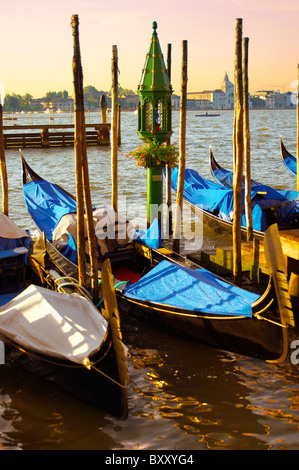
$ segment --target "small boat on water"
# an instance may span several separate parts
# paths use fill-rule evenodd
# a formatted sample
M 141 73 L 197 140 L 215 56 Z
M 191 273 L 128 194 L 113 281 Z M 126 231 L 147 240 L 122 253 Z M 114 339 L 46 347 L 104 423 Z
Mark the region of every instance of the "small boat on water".
M 284 144 L 281 135 L 280 137 L 280 143 L 281 157 L 283 162 L 286 167 L 293 175 L 297 176 L 297 158 L 290 153 L 286 148 Z
M 175 326 L 180 332 L 188 334 L 206 344 L 251 356 L 271 360 L 279 361 L 285 358 L 287 347 L 287 332 L 280 311 L 277 307 L 275 290 L 272 277 L 265 292 L 261 295 L 242 289 L 222 279 L 181 255 L 170 250 L 156 245 L 156 237 L 141 236 L 132 231 L 132 225 L 118 214 L 112 214 L 111 209 L 105 206 L 94 210 L 95 231 L 98 245 L 98 262 L 100 266 L 105 258 L 110 260 L 113 274 L 115 291 L 120 308 L 145 320 L 163 321 L 164 325 Z M 42 234 L 40 241 L 43 240 L 42 259 L 33 252 L 31 259 L 42 279 L 49 283 L 53 270 L 62 275 L 77 278 L 78 270 L 76 263 L 76 244 L 75 235 L 70 238 L 71 232 L 76 225 L 76 203 L 74 198 L 57 185 L 44 180 L 32 170 L 22 155 L 23 173 L 23 190 L 27 209 Z M 64 221 L 65 216 L 73 222 Z M 86 268 L 88 273 L 88 258 Z
M 98 310 L 80 288 L 77 282 L 61 279 L 57 285 L 58 291 L 47 289 L 39 284 L 32 282 L 37 280 L 28 263 L 32 247 L 32 241 L 27 232 L 16 225 L 5 214 L 0 214 L 0 338 L 8 349 L 12 360 L 18 361 L 35 374 L 40 375 L 54 382 L 67 392 L 89 404 L 121 418 L 127 417 L 127 401 L 126 392 L 127 366 L 119 335 L 109 316 Z
M 222 115 L 220 114 L 215 114 L 206 112 L 205 114 L 196 114 L 195 117 L 218 117 Z

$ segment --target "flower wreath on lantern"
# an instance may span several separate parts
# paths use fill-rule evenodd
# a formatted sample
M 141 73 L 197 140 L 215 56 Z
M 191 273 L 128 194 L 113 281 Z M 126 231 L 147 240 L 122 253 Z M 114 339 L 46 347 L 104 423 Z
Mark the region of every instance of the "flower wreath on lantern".
M 151 139 L 147 139 L 145 144 L 132 151 L 127 154 L 127 157 L 130 157 L 133 161 L 135 159 L 136 167 L 141 166 L 147 168 L 152 168 L 158 166 L 162 166 L 169 165 L 170 168 L 174 168 L 177 166 L 178 160 L 179 151 L 175 144 L 169 144 L 161 143 L 155 138 Z

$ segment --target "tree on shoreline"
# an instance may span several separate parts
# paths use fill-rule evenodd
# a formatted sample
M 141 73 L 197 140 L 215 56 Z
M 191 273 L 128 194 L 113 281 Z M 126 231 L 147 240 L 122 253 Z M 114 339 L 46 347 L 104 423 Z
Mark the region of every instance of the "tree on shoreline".
M 32 104 L 33 98 L 28 92 L 24 95 L 14 93 L 10 94 L 6 94 L 4 104 L 4 111 L 15 112 L 20 111 L 24 111 L 39 110 L 44 108 L 41 106 Z M 108 97 L 110 96 L 110 92 L 101 91 L 97 90 L 94 86 L 90 85 L 85 87 L 84 88 L 84 93 L 86 96 L 86 100 L 92 102 L 98 102 L 100 96 L 104 94 Z M 71 98 L 66 90 L 62 91 L 49 91 L 39 100 L 49 104 L 54 99 L 66 99 Z M 126 96 L 137 94 L 134 91 L 127 89 L 119 87 L 119 98 Z
M 4 110 L 15 112 L 13 111 L 21 111 L 19 110 L 29 111 L 31 108 L 31 103 L 33 96 L 28 93 L 22 96 L 18 94 L 18 95 L 13 93 L 12 95 L 7 94 L 5 97 L 4 106 Z

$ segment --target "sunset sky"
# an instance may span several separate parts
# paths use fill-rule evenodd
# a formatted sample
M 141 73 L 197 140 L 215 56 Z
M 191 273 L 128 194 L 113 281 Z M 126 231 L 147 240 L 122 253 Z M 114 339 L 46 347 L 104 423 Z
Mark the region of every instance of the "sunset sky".
M 176 94 L 180 94 L 181 82 L 181 53 L 183 40 L 188 40 L 188 92 L 219 88 L 226 71 L 232 83 L 234 71 L 235 25 L 236 18 L 243 18 L 243 36 L 249 37 L 249 87 L 251 92 L 261 89 L 273 89 L 283 91 L 294 91 L 297 81 L 297 65 L 299 61 L 299 0 L 153 0 L 149 1 L 131 0 L 25 0 L 1 0 L 1 66 L 0 81 L 4 82 L 5 93 L 31 94 L 35 98 L 44 96 L 47 91 L 67 90 L 71 95 L 73 91 L 72 74 L 72 59 L 73 51 L 70 19 L 73 14 L 78 14 L 81 51 L 84 79 L 84 86 L 92 85 L 101 90 L 108 91 L 111 87 L 111 67 L 112 45 L 116 45 L 118 50 L 119 85 L 125 88 L 137 89 L 152 33 L 152 22 L 157 21 L 160 44 L 166 61 L 168 43 L 172 44 L 172 85 Z

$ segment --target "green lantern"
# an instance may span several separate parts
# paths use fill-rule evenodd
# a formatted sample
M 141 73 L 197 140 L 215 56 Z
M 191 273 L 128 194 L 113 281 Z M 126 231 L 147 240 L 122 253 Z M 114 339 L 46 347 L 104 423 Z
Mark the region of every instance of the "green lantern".
M 172 122 L 171 118 L 172 108 L 171 102 L 172 90 L 159 42 L 157 32 L 157 23 L 153 21 L 153 32 L 149 49 L 138 88 L 139 101 L 138 102 L 138 134 L 140 138 L 153 144 L 154 147 L 159 146 L 170 137 L 172 133 Z M 158 163 L 158 158 L 157 163 L 147 165 L 147 226 L 150 226 L 154 218 L 157 218 L 161 229 L 163 197 L 163 178 L 162 174 L 163 166 L 162 162 Z M 157 150 L 153 148 L 152 158 Z
M 158 38 L 157 31 L 157 23 L 153 21 L 153 31 L 149 51 L 147 55 L 138 90 L 139 99 L 138 106 L 138 134 L 141 139 L 151 139 L 155 137 L 157 141 L 162 142 L 166 141 L 172 135 L 172 128 L 171 115 L 172 111 L 171 98 L 173 91 L 171 86 L 169 80 Z

